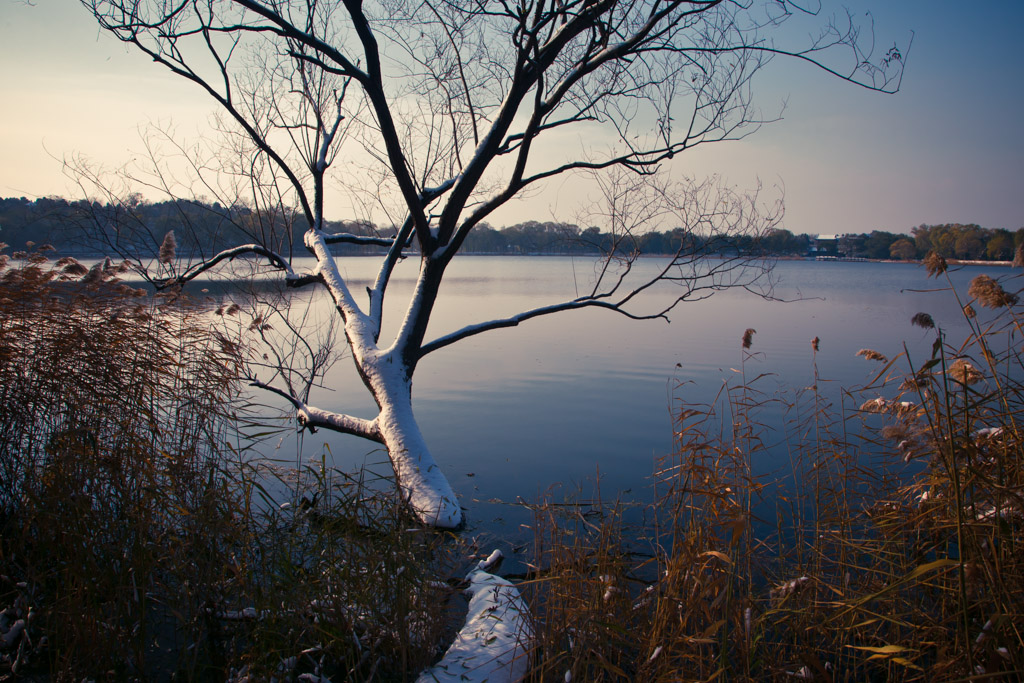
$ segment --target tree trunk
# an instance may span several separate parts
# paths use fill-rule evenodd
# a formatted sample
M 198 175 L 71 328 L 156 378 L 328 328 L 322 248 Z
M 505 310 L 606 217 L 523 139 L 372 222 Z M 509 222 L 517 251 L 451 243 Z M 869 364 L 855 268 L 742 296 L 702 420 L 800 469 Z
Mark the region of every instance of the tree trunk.
M 411 403 L 411 385 L 406 381 L 384 383 L 383 391 L 379 394 L 380 412 L 377 421 L 379 430 L 388 451 L 402 496 L 419 519 L 427 525 L 444 528 L 459 528 L 464 520 L 461 508 L 454 492 L 429 450 L 414 416 Z

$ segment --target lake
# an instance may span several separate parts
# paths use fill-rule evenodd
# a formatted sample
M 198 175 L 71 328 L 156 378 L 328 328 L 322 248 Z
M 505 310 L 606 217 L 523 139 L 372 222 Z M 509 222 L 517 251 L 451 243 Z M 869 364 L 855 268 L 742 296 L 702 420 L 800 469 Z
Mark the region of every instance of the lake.
M 607 310 L 572 311 L 535 319 L 516 327 L 488 332 L 437 351 L 423 359 L 413 380 L 414 407 L 427 441 L 467 510 L 470 530 L 508 536 L 530 517 L 515 501 L 532 501 L 557 484 L 589 493 L 598 471 L 605 498 L 647 499 L 655 461 L 673 448 L 672 413 L 678 402 L 712 402 L 725 382 L 739 384 L 741 368 L 748 378 L 768 372 L 757 384 L 762 391 L 798 389 L 814 383 L 812 337 L 821 339 L 816 359 L 824 392 L 838 402 L 841 388 L 865 383 L 880 366 L 854 355 L 863 347 L 894 356 L 904 343 L 918 366 L 928 356 L 935 334 L 910 324 L 913 314 L 927 311 L 951 340 L 962 341 L 967 330 L 955 299 L 947 292 L 936 292 L 946 281 L 927 278 L 923 266 L 898 263 L 792 261 L 777 263 L 775 297 L 787 301 L 769 301 L 739 289 L 720 292 L 705 300 L 680 304 L 669 324 L 661 320 L 634 321 Z M 450 267 L 427 339 L 463 326 L 575 297 L 592 278 L 593 262 L 579 257 L 463 256 Z M 304 460 L 318 459 L 326 443 L 330 462 L 347 471 L 363 466 L 390 475 L 385 454 L 372 443 L 322 431 L 283 441 L 276 456 L 288 460 L 300 449 Z M 376 408 L 360 383 L 350 359 L 344 357 L 328 374 L 324 389 L 313 393 L 312 405 L 372 418 Z M 415 258 L 406 260 L 395 273 L 382 341 L 396 327 L 416 274 Z M 371 279 L 379 262 L 374 257 L 341 258 L 342 271 L 354 282 Z M 1003 266 L 965 266 L 950 273 L 963 297 L 969 281 L 980 273 L 1005 276 L 1012 272 Z M 740 341 L 747 327 L 757 330 L 746 364 Z M 327 295 L 315 295 L 311 304 L 330 313 Z M 773 453 L 764 453 L 759 467 L 771 469 Z M 656 268 L 658 259 L 641 260 L 640 269 Z M 654 292 L 655 300 L 672 290 Z

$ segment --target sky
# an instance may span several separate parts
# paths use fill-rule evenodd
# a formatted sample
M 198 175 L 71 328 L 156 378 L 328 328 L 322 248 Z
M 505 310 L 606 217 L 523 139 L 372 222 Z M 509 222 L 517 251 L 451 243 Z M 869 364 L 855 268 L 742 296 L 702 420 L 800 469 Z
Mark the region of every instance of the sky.
M 852 13 L 872 12 L 879 46 L 911 44 L 900 93 L 886 96 L 845 83 L 803 64 L 774 62 L 755 91 L 758 106 L 771 113 L 785 105 L 782 118 L 743 140 L 699 148 L 678 158 L 673 172 L 699 177 L 715 173 L 741 189 L 759 183 L 783 192 L 786 210 L 783 226 L 795 233 L 907 232 L 916 225 L 959 222 L 1015 230 L 1024 226 L 1024 52 L 1019 47 L 1019 32 L 1024 23 L 1024 4 L 1007 0 L 970 4 L 945 0 L 865 0 L 845 3 Z M 78 198 L 82 192 L 62 173 L 62 160 L 82 156 L 110 170 L 128 162 L 141 148 L 140 129 L 149 123 L 170 124 L 184 137 L 203 135 L 213 108 L 195 86 L 184 82 L 99 31 L 88 13 L 74 0 L 0 0 L 0 62 L 4 81 L 0 123 L 0 196 L 33 198 L 50 195 Z M 499 227 L 521 221 L 571 218 L 580 198 L 570 186 L 557 186 L 497 213 L 491 223 Z M 330 204 L 333 219 L 347 218 L 342 203 Z

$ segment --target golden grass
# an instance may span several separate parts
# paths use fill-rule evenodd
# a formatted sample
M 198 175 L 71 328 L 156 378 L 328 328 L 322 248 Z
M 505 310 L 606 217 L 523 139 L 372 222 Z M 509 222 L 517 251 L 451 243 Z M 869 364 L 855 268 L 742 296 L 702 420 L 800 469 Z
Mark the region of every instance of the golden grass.
M 915 360 L 900 352 L 862 389 L 845 393 L 841 405 L 833 406 L 812 388 L 782 401 L 791 418 L 783 435 L 762 426 L 780 406 L 751 383 L 729 388 L 710 406 L 683 406 L 677 413 L 676 452 L 664 459 L 655 477 L 657 493 L 640 529 L 624 525 L 621 506 L 547 504 L 537 510 L 537 570 L 524 587 L 539 621 L 534 681 L 710 681 L 1019 680 L 1024 672 L 1024 444 L 1021 428 L 1024 371 L 1016 297 L 997 284 L 975 281 L 972 296 L 1000 304 L 1001 316 L 984 322 L 965 314 L 972 333 L 962 344 L 952 346 L 936 328 L 932 357 Z M 767 448 L 790 455 L 790 472 L 755 477 L 753 463 Z M 859 353 L 868 359 L 884 361 L 877 352 Z
M 865 350 L 858 354 L 881 364 L 870 382 L 833 403 L 813 386 L 790 396 L 762 391 L 763 377 L 727 388 L 709 405 L 683 405 L 676 410 L 675 449 L 658 463 L 651 506 L 589 499 L 547 500 L 535 506 L 532 572 L 519 586 L 533 608 L 535 634 L 530 681 L 883 681 L 1020 680 L 1024 671 L 1024 374 L 1017 297 L 1003 282 L 976 281 L 967 301 L 959 300 L 971 335 L 953 345 L 925 312 L 914 319 L 936 339 L 928 359 Z M 217 314 L 179 298 L 150 301 L 117 281 L 122 269 L 107 261 L 92 268 L 36 250 L 0 259 L 0 643 L 0 678 L 262 680 L 322 674 L 333 680 L 410 680 L 442 651 L 459 615 L 453 589 L 437 579 L 463 573 L 465 549 L 456 537 L 416 528 L 390 486 L 316 464 L 297 471 L 253 456 L 246 434 L 275 428 L 251 422 L 237 378 L 238 347 L 216 333 Z M 766 452 L 789 456 L 785 470 L 759 475 Z M 975 314 L 975 305 L 1000 304 L 988 318 Z M 749 363 L 753 329 L 739 342 Z M 944 276 L 945 263 L 934 263 L 930 273 Z M 769 427 L 786 414 L 784 431 Z

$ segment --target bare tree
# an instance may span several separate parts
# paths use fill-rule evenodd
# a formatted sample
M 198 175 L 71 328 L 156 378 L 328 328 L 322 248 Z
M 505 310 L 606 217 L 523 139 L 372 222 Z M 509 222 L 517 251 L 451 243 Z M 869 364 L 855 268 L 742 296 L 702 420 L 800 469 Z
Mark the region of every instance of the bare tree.
M 224 236 L 239 235 L 238 242 L 209 254 L 193 248 L 186 263 L 162 261 L 161 286 L 179 285 L 240 255 L 256 257 L 293 287 L 321 286 L 331 295 L 359 375 L 380 409 L 373 420 L 327 411 L 308 404 L 308 390 L 288 381 L 258 383 L 289 401 L 302 425 L 356 435 L 386 445 L 402 493 L 424 523 L 456 528 L 464 519 L 456 497 L 428 450 L 412 411 L 411 383 L 422 357 L 474 335 L 561 311 L 599 306 L 633 318 L 665 318 L 676 304 L 727 287 L 755 282 L 744 259 L 698 260 L 709 241 L 731 231 L 757 231 L 777 224 L 778 213 L 757 214 L 755 198 L 717 192 L 712 184 L 695 183 L 681 189 L 660 184 L 658 170 L 681 153 L 699 145 L 743 137 L 765 120 L 752 103 L 752 77 L 774 58 L 796 59 L 873 90 L 896 90 L 904 57 L 896 47 L 876 56 L 850 15 L 820 21 L 820 33 L 801 46 L 780 45 L 781 26 L 792 18 L 818 15 L 787 0 L 305 0 L 81 0 L 104 29 L 210 94 L 223 114 L 217 164 L 190 149 L 173 150 L 194 171 L 192 186 L 177 185 L 158 169 L 144 182 L 169 194 L 245 198 L 248 212 L 225 212 Z M 426 335 L 444 273 L 473 229 L 516 196 L 562 175 L 592 173 L 604 182 L 603 225 L 617 236 L 592 290 L 574 299 L 500 320 L 485 320 L 437 339 Z M 325 187 L 339 178 L 361 188 L 399 226 L 393 236 L 325 232 Z M 630 279 L 635 231 L 668 215 L 694 233 L 652 278 Z M 419 257 L 419 276 L 395 337 L 380 339 L 385 298 L 396 263 L 407 254 Z M 330 247 L 333 243 L 372 244 L 385 249 L 376 278 L 363 297 L 344 278 Z M 651 310 L 637 309 L 638 295 L 664 280 L 680 285 L 670 303 Z M 306 271 L 295 270 L 292 223 L 304 226 L 303 245 L 317 265 Z M 567 130 L 594 142 L 564 148 Z M 114 235 L 127 236 L 132 212 L 125 211 Z

